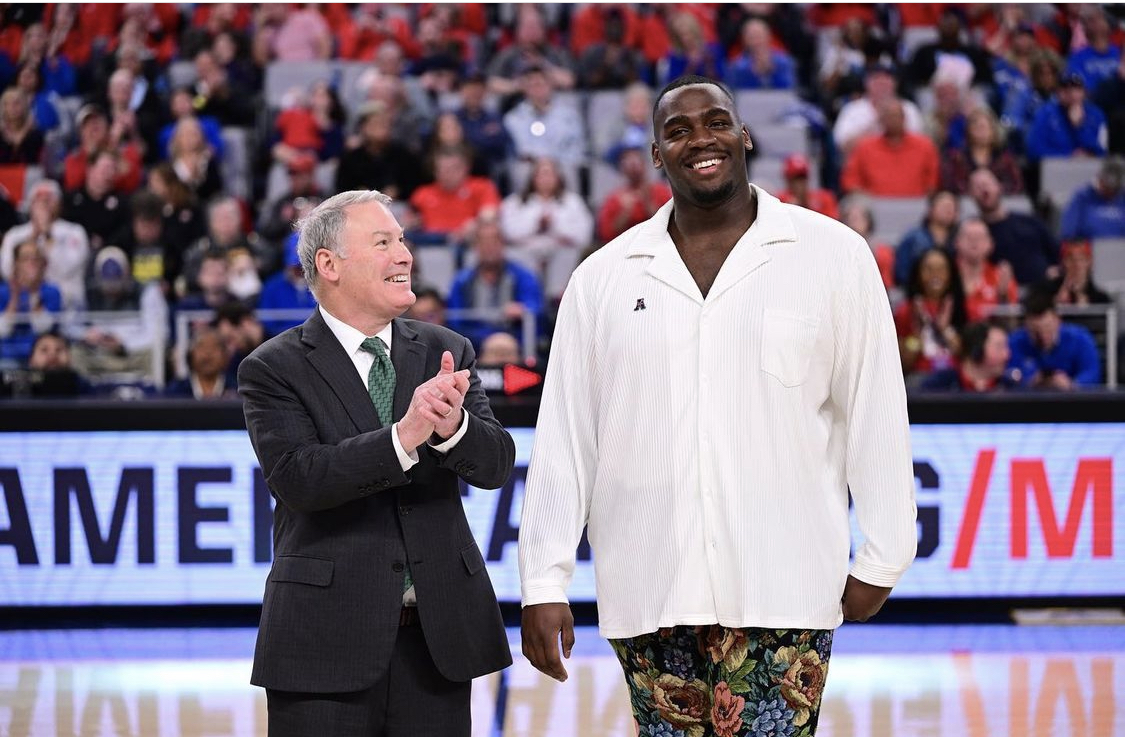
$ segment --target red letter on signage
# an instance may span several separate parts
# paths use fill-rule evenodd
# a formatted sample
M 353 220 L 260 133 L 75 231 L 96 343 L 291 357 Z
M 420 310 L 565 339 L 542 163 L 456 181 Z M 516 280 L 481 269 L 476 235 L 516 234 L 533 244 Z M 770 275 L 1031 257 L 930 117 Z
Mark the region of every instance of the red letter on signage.
M 1028 558 L 1028 492 L 1034 492 L 1048 557 L 1053 558 L 1067 558 L 1073 555 L 1082 514 L 1089 491 L 1093 489 L 1093 557 L 1112 558 L 1112 459 L 1079 459 L 1064 526 L 1060 528 L 1042 460 L 1012 460 L 1011 465 L 1011 534 L 1010 549 L 1012 558 Z
M 995 448 L 979 451 L 974 469 L 965 512 L 959 533 L 951 567 L 955 569 L 967 568 L 972 553 L 989 484 L 992 468 L 996 454 Z

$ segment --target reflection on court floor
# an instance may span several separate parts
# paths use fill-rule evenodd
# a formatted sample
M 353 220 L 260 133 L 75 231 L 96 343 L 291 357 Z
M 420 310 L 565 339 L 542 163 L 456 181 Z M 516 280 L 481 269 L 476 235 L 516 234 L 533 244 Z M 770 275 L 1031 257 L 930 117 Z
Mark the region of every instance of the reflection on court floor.
M 1117 737 L 1125 734 L 1125 628 L 1120 627 L 882 626 L 848 625 L 838 632 L 818 734 L 827 737 L 1009 737 Z M 201 737 L 266 735 L 265 700 L 261 690 L 248 685 L 254 630 L 97 630 L 0 632 L 0 736 L 128 735 Z M 582 629 L 569 665 L 570 679 L 562 685 L 538 674 L 519 654 L 518 632 L 510 632 L 516 664 L 473 685 L 474 737 L 628 737 L 635 734 L 619 666 L 605 642 L 591 629 Z

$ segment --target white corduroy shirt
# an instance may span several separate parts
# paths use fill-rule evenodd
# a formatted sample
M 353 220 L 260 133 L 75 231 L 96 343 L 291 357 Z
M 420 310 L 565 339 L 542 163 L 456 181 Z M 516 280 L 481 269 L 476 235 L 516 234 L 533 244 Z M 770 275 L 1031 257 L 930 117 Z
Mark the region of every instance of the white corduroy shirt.
M 872 585 L 893 586 L 912 561 L 916 550 L 916 510 L 905 393 L 892 316 L 875 261 L 865 241 L 840 222 L 778 200 L 757 187 L 758 217 L 731 252 L 704 299 L 666 231 L 673 202 L 589 257 L 575 272 L 561 303 L 526 483 L 519 540 L 523 605 L 565 601 L 582 529 L 587 524 L 594 562 L 601 635 L 610 638 L 632 637 L 674 625 L 718 623 L 728 627 L 833 628 L 842 622 L 841 597 L 849 566 L 848 487 L 866 540 L 858 546 L 850 573 Z

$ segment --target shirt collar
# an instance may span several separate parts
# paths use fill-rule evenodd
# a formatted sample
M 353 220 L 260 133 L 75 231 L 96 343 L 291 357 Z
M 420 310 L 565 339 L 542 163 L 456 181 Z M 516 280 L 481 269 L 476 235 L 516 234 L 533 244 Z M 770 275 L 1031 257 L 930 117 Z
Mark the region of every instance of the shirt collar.
M 796 242 L 796 232 L 791 219 L 784 205 L 778 199 L 756 185 L 750 184 L 757 198 L 758 207 L 756 219 L 740 240 L 746 239 L 749 243 L 760 246 L 777 242 Z M 674 197 L 666 203 L 647 221 L 642 226 L 628 247 L 627 256 L 645 255 L 654 256 L 661 251 L 675 247 L 667 231 L 674 204 Z
M 350 357 L 360 350 L 361 344 L 368 336 L 332 315 L 321 304 L 319 308 L 327 326 Z M 392 340 L 392 323 L 389 323 L 373 337 L 381 338 L 390 351 Z

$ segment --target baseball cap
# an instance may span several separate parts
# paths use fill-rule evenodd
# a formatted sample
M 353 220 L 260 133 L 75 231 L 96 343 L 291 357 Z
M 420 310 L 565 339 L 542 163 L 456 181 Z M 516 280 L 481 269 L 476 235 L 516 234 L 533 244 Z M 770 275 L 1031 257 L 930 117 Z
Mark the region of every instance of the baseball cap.
M 108 118 L 106 111 L 100 104 L 94 103 L 89 103 L 82 106 L 79 110 L 76 116 L 76 124 L 80 128 L 88 118 L 92 116 L 96 116 L 104 118 Z
M 786 178 L 790 178 L 803 176 L 808 177 L 810 169 L 810 164 L 808 160 L 803 154 L 790 154 L 784 161 L 783 168 L 783 173 Z

